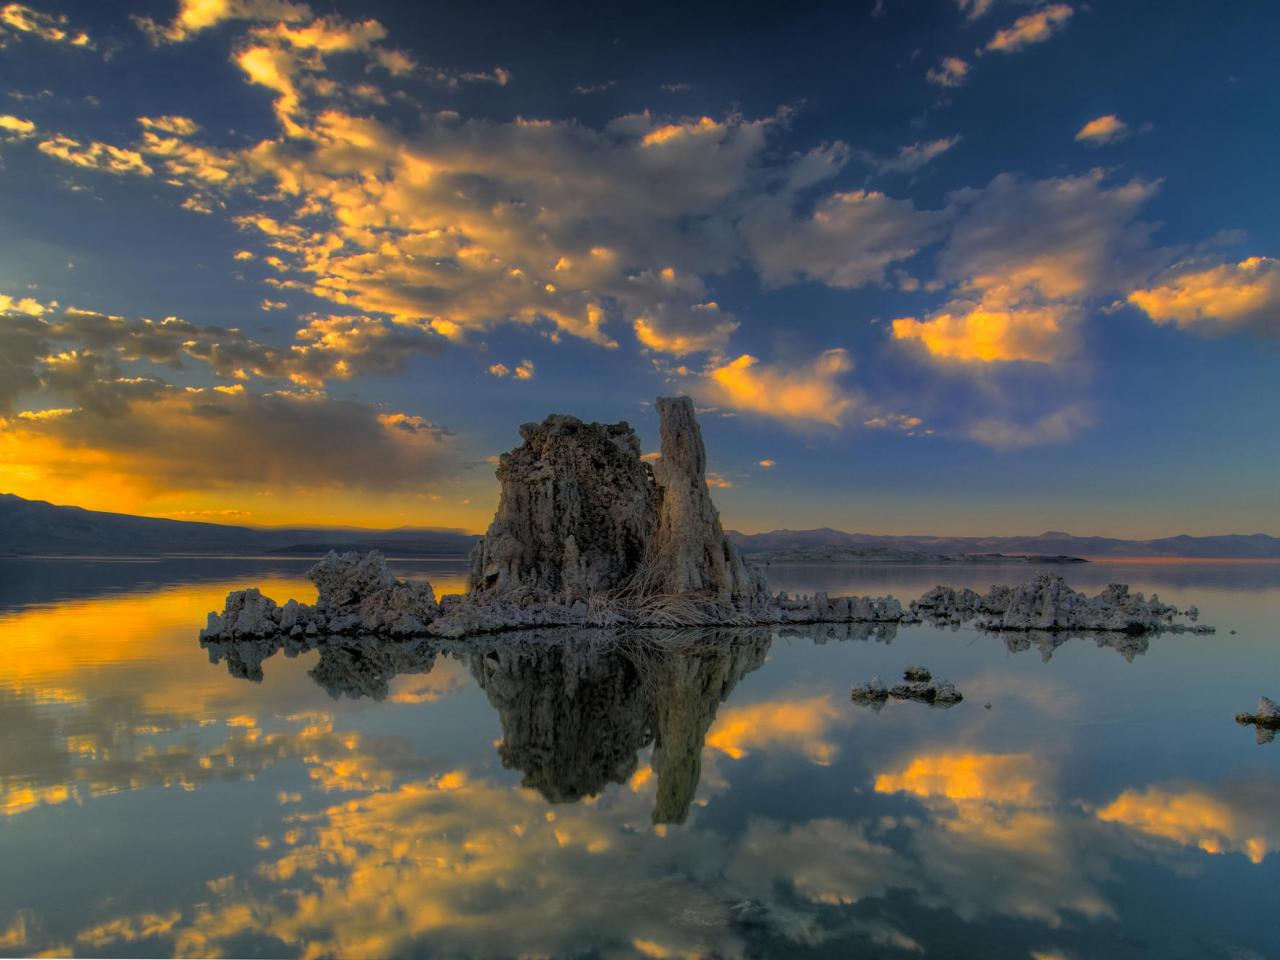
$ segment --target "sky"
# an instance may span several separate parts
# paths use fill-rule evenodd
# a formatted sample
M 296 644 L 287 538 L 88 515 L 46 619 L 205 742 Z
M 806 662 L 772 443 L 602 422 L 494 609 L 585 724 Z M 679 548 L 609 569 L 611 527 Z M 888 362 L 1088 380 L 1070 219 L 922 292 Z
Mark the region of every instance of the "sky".
M 866 533 L 1158 535 L 1280 532 L 1280 190 L 1278 4 L 952 0 L 678 5 L 382 3 L 225 0 L 0 3 L 0 491 L 95 509 L 234 523 L 485 528 L 496 504 L 495 458 L 518 443 L 518 425 L 555 412 L 634 424 L 647 451 L 658 447 L 654 397 L 685 392 L 696 400 L 709 453 L 709 480 L 726 526 L 747 532 L 827 526 Z

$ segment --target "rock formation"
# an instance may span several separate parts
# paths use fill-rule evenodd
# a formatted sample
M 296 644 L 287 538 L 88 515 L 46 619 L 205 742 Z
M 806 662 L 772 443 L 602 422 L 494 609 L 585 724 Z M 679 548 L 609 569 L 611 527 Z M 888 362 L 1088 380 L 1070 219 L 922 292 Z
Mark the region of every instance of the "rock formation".
M 1010 631 L 1088 630 L 1139 633 L 1189 629 L 1173 622 L 1177 609 L 1114 584 L 1092 599 L 1070 589 L 1060 577 L 1043 575 L 1024 587 L 994 587 L 987 595 L 938 587 L 904 610 L 893 597 L 770 596 L 762 573 L 746 564 L 725 535 L 706 483 L 706 455 L 691 399 L 680 397 L 658 399 L 662 452 L 652 466 L 641 458 L 639 441 L 630 425 L 587 423 L 563 414 L 521 427 L 522 444 L 501 458 L 497 473 L 502 495 L 494 520 L 472 554 L 468 593 L 436 599 L 429 583 L 395 579 L 381 554 L 330 554 L 308 574 L 318 587 L 318 601 L 310 606 L 291 600 L 281 607 L 254 588 L 229 594 L 223 613 L 211 613 L 202 639 L 217 640 L 285 635 L 294 637 L 362 633 L 396 637 L 427 635 L 448 638 L 534 627 L 705 627 L 805 623 L 907 624 L 928 620 L 959 624 L 976 618 L 980 628 Z
M 963 696 L 950 681 L 934 679 L 928 669 L 921 666 L 910 666 L 904 671 L 902 683 L 889 687 L 877 677 L 853 686 L 851 696 L 854 701 L 871 706 L 877 713 L 889 698 L 922 702 L 934 706 L 948 708 L 963 700 Z
M 1042 573 L 1029 583 L 1019 586 L 993 586 L 985 596 L 968 589 L 960 590 L 937 586 L 911 605 L 911 611 L 934 623 L 960 623 L 976 618 L 979 628 L 996 631 L 1111 631 L 1138 634 L 1166 631 L 1212 633 L 1214 628 L 1200 625 L 1189 627 L 1174 621 L 1179 612 L 1176 607 L 1162 602 L 1154 593 L 1149 601 L 1140 593 L 1130 593 L 1127 584 L 1112 584 L 1094 597 L 1072 590 L 1061 577 Z
M 1257 739 L 1259 744 L 1272 742 L 1280 728 L 1280 705 L 1268 697 L 1262 696 L 1259 700 L 1256 712 L 1252 714 L 1246 713 L 1236 714 L 1236 722 L 1242 725 L 1252 725 L 1256 727 Z
M 640 442 L 629 424 L 587 424 L 571 416 L 553 415 L 540 424 L 525 424 L 519 429 L 524 444 L 501 457 L 497 472 L 501 496 L 494 520 L 472 553 L 469 595 L 474 600 L 505 598 L 572 601 L 625 587 L 641 567 L 657 526 L 658 493 L 649 465 L 640 459 Z

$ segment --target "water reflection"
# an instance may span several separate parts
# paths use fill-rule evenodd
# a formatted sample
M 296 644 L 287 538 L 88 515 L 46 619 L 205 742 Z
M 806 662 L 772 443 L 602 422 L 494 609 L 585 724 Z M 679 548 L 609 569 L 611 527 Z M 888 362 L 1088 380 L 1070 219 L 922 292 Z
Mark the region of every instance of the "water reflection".
M 813 951 L 842 956 L 1264 956 L 1280 932 L 1271 916 L 1280 860 L 1280 782 L 1274 749 L 1258 750 L 1232 720 L 1278 663 L 1267 625 L 1279 612 L 1261 595 L 1236 637 L 1156 637 L 1147 648 L 1100 649 L 1094 640 L 990 636 L 963 629 L 833 625 L 711 632 L 667 644 L 595 633 L 533 633 L 474 641 L 235 643 L 197 650 L 192 629 L 241 577 L 70 600 L 0 615 L 0 955 L 460 956 L 783 956 Z M 875 717 L 848 702 L 850 683 L 916 662 L 956 680 L 967 700 L 946 713 L 895 703 Z M 1234 608 L 1198 589 L 1190 595 L 1222 626 Z M 306 585 L 282 578 L 271 589 L 296 596 Z
M 538 630 L 479 638 L 464 642 L 428 639 L 391 643 L 373 637 L 328 639 L 282 638 L 203 642 L 212 663 L 225 662 L 231 676 L 261 683 L 264 661 L 280 652 L 292 658 L 317 646 L 319 655 L 308 675 L 333 698 L 386 700 L 397 675 L 430 675 L 439 660 L 448 656 L 464 663 L 498 714 L 503 735 L 497 747 L 503 766 L 523 772 L 522 786 L 534 788 L 551 803 L 570 803 L 598 795 L 609 784 L 625 784 L 636 775 L 640 750 L 652 747 L 650 772 L 656 777 L 655 823 L 684 823 L 699 781 L 703 748 L 717 709 L 744 675 L 762 665 L 773 638 L 768 628 L 695 631 L 675 636 L 639 630 L 622 635 L 606 630 Z M 731 742 L 754 730 L 725 731 L 718 745 L 727 752 L 742 754 Z M 765 718 L 771 727 L 786 726 L 787 716 Z

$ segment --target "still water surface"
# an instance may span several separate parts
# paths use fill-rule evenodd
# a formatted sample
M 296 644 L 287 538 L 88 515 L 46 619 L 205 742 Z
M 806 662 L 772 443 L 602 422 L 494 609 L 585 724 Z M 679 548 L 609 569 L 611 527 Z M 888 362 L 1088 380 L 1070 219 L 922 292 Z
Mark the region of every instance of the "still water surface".
M 708 633 L 671 647 L 588 634 L 273 651 L 261 644 L 202 650 L 196 632 L 230 589 L 256 584 L 276 599 L 314 597 L 302 560 L 192 559 L 158 562 L 0 561 L 0 955 L 375 957 L 686 956 L 1261 958 L 1280 956 L 1280 742 L 1260 743 L 1232 718 L 1264 693 L 1280 697 L 1280 564 L 1097 564 L 1065 568 L 1071 585 L 1092 591 L 1116 579 L 1180 604 L 1197 603 L 1217 636 L 1164 636 L 1116 648 L 1087 639 L 1011 641 L 965 628 L 788 628 Z M 1021 567 L 772 566 L 774 589 L 918 595 L 937 582 L 980 588 L 1031 576 Z M 850 684 L 916 663 L 956 682 L 966 700 L 950 710 L 890 702 L 879 714 L 849 701 Z M 443 593 L 461 588 L 459 561 L 393 563 L 399 576 L 425 576 Z

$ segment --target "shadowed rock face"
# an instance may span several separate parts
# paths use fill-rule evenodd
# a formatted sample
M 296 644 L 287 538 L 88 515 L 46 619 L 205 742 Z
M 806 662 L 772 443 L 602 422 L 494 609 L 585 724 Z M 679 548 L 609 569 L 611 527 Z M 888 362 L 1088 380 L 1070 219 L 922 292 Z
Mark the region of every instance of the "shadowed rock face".
M 640 458 L 640 443 L 629 424 L 587 424 L 571 416 L 553 415 L 541 423 L 521 426 L 522 445 L 501 458 L 497 473 L 501 491 L 498 510 L 484 538 L 473 551 L 469 590 L 473 598 L 526 594 L 533 597 L 569 600 L 621 587 L 639 567 L 656 525 L 657 492 L 648 466 Z

